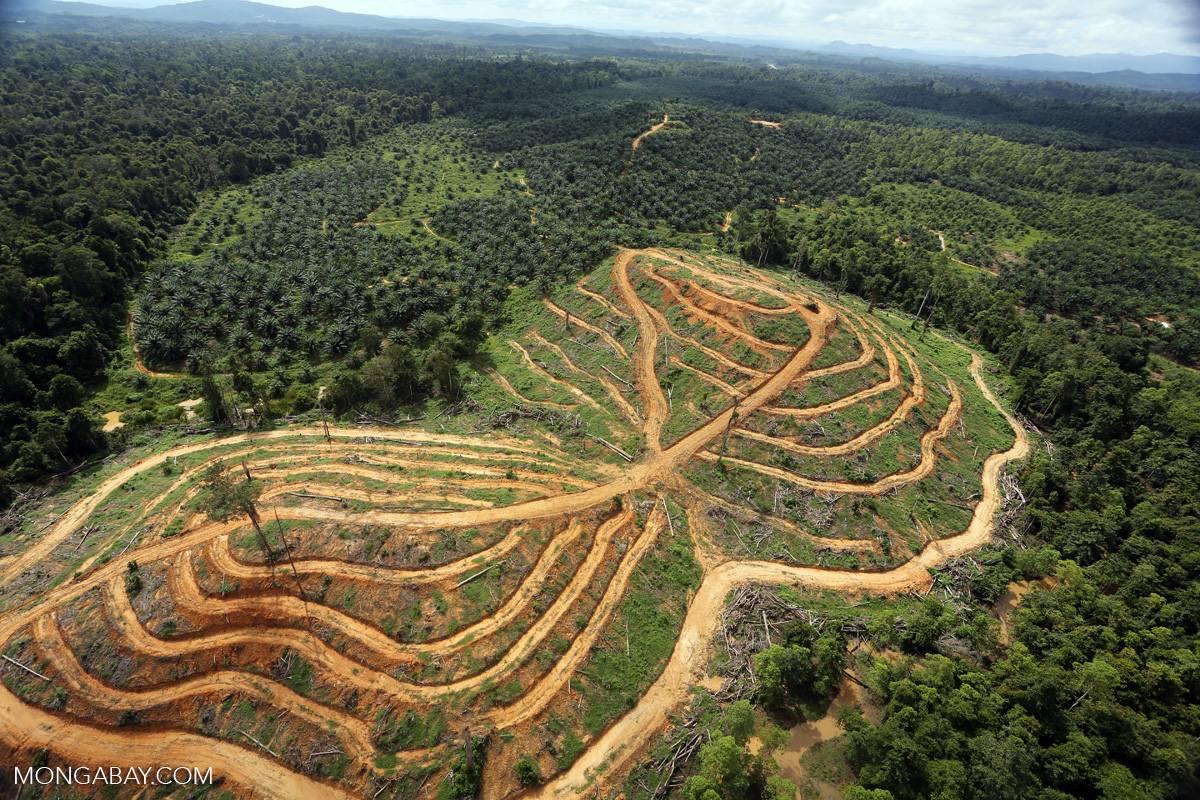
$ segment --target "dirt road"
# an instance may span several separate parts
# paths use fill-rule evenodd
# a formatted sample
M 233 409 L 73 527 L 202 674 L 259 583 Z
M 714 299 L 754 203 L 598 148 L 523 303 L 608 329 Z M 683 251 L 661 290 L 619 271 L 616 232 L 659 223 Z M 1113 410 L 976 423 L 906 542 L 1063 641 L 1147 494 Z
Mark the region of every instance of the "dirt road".
M 647 136 L 663 128 L 669 121 L 668 115 L 664 113 L 662 122 L 653 125 L 650 129 L 636 137 L 633 141 L 632 146 L 632 151 L 636 151 Z
M 165 735 L 162 731 L 94 726 L 68 720 L 21 702 L 5 687 L 0 692 L 0 736 L 14 748 L 27 749 L 50 748 L 56 753 L 69 756 L 71 766 L 96 768 L 166 765 L 198 768 L 203 772 L 211 767 L 214 778 L 223 778 L 237 785 L 255 788 L 261 796 L 276 798 L 311 798 L 315 800 L 343 800 L 354 797 L 347 792 L 295 773 L 282 764 L 251 749 L 210 737 L 178 732 Z
M 134 332 L 134 327 L 133 310 L 131 309 L 127 318 L 127 328 L 134 359 L 134 365 L 136 370 L 151 377 L 168 379 L 186 377 L 186 374 L 157 372 L 149 369 L 145 366 L 143 360 Z
M 568 516 L 519 585 L 488 614 L 438 641 L 402 644 L 351 612 L 286 594 L 225 598 L 204 593 L 193 570 L 190 553 L 208 552 L 207 568 L 237 580 L 270 579 L 271 568 L 235 561 L 227 539 L 242 523 L 198 522 L 168 539 L 149 534 L 122 559 L 86 561 L 79 575 L 0 615 L 0 646 L 32 623 L 37 646 L 49 654 L 51 676 L 99 708 L 139 709 L 234 691 L 249 692 L 313 724 L 332 722 L 361 764 L 373 757 L 369 718 L 314 703 L 274 683 L 227 668 L 138 691 L 118 690 L 87 674 L 64 642 L 56 617 L 63 605 L 98 587 L 116 634 L 137 654 L 205 663 L 210 652 L 250 645 L 288 649 L 304 657 L 323 678 L 424 708 L 499 684 L 524 666 L 586 598 L 601 597 L 563 654 L 509 703 L 496 705 L 474 718 L 496 729 L 515 729 L 560 699 L 571 676 L 583 667 L 628 590 L 632 576 L 668 523 L 662 506 L 673 491 L 704 502 L 682 476 L 692 461 L 717 459 L 707 448 L 731 433 L 808 456 L 855 454 L 894 428 L 926 397 L 927 382 L 915 349 L 876 321 L 814 296 L 803 296 L 748 266 L 719 271 L 674 250 L 622 251 L 615 260 L 608 293 L 578 287 L 581 297 L 620 319 L 636 321 L 638 338 L 627 350 L 609 331 L 546 300 L 550 312 L 595 335 L 632 369 L 636 396 L 578 366 L 545 330 L 522 337 L 561 359 L 567 379 L 549 374 L 515 338 L 524 365 L 548 386 L 567 390 L 584 405 L 639 424 L 647 439 L 639 460 L 627 465 L 596 464 L 587 472 L 598 484 L 569 475 L 579 458 L 548 440 L 379 429 L 334 429 L 329 444 L 322 428 L 279 430 L 196 442 L 143 458 L 112 473 L 4 566 L 0 579 L 10 582 L 45 564 L 65 563 L 59 551 L 129 480 L 177 456 L 203 455 L 146 506 L 144 516 L 194 480 L 204 462 L 235 456 L 251 461 L 254 476 L 271 482 L 262 496 L 263 510 L 291 520 L 402 527 L 415 536 L 474 526 Z M 597 738 L 567 772 L 534 794 L 542 798 L 590 795 L 589 776 L 619 774 L 687 696 L 707 657 L 713 628 L 730 590 L 745 582 L 790 583 L 845 592 L 896 592 L 928 585 L 927 568 L 986 543 L 1001 499 L 997 480 L 1003 465 L 1028 453 L 1025 431 L 998 403 L 980 376 L 980 358 L 973 354 L 969 372 L 986 399 L 998 407 L 1017 435 L 1012 448 L 985 459 L 981 498 L 965 531 L 931 542 L 909 562 L 888 572 L 871 573 L 716 558 L 698 525 L 688 527 L 706 570 L 666 669 L 632 710 Z M 262 752 L 215 738 L 92 726 L 29 706 L 0 684 L 0 736 L 17 748 L 47 747 L 79 764 L 187 763 L 199 758 L 236 784 L 268 797 L 343 797 L 341 790 L 295 775 Z M 390 666 L 425 655 L 456 651 L 512 628 L 551 580 L 560 550 L 577 543 L 586 528 L 597 533 L 569 580 L 495 660 L 446 683 L 412 683 L 390 673 Z M 728 405 L 665 448 L 660 439 L 672 412 L 659 377 L 665 341 L 698 349 L 747 378 L 734 385 L 694 367 L 687 368 L 730 396 Z M 886 419 L 840 444 L 818 447 L 738 426 L 755 412 L 816 418 L 901 386 L 903 357 L 913 384 Z M 253 627 L 215 624 L 185 638 L 152 636 L 135 612 L 125 589 L 125 559 L 135 557 L 142 565 L 173 560 L 166 589 L 197 617 L 254 619 Z M 478 553 L 429 570 L 402 570 L 323 557 L 297 560 L 299 573 L 386 585 L 448 581 L 513 552 L 524 533 L 519 527 Z M 921 436 L 921 462 L 870 484 L 810 480 L 773 466 L 727 455 L 725 462 L 818 491 L 877 493 L 930 476 L 936 465 L 936 446 L 958 421 L 963 400 L 959 385 L 946 379 L 951 398 L 936 428 Z M 815 378 L 871 367 L 880 351 L 887 358 L 888 378 L 821 406 L 779 408 L 782 393 Z M 281 505 L 275 499 L 298 486 L 371 505 L 441 496 L 461 506 L 454 510 L 357 510 L 322 502 Z M 756 336 L 746 320 L 782 313 L 802 317 L 811 333 L 796 347 Z M 671 328 L 667 315 L 637 294 L 648 285 L 713 334 L 706 344 Z M 838 325 L 848 325 L 861 344 L 859 357 L 817 369 L 810 368 Z M 508 505 L 450 495 L 472 488 L 504 489 L 543 495 Z M 392 483 L 396 478 L 379 464 L 406 470 L 404 494 L 336 484 L 338 477 Z M 792 522 L 772 521 L 816 543 L 867 552 L 875 542 L 816 538 Z M 751 368 L 725 352 L 744 346 L 781 363 L 767 370 Z M 298 618 L 352 642 L 351 658 L 310 630 L 294 627 Z M 573 383 L 574 377 L 601 383 L 611 403 L 600 403 Z M 189 511 L 175 499 L 152 530 Z M 367 448 L 375 465 L 357 463 L 356 448 Z M 401 760 L 412 764 L 432 755 L 415 750 Z M 635 514 L 647 494 L 657 501 Z M 145 522 L 140 516 L 112 536 Z M 374 654 L 379 663 L 362 663 L 363 653 Z
M 717 622 L 721 617 L 726 597 L 732 589 L 748 583 L 801 584 L 806 587 L 847 592 L 893 592 L 926 586 L 931 581 L 927 569 L 982 546 L 991 539 L 993 518 L 1000 508 L 999 473 L 1007 463 L 1029 455 L 1029 442 L 1023 427 L 1000 405 L 980 375 L 981 358 L 973 353 L 970 371 L 981 391 L 1003 414 L 1017 437 L 1011 449 L 991 455 L 985 462 L 982 479 L 983 495 L 966 530 L 955 536 L 930 542 L 915 558 L 902 566 L 884 573 L 858 573 L 789 566 L 766 562 L 728 562 L 707 572 L 687 614 L 675 648 L 666 669 L 639 702 L 637 706 L 604 732 L 566 772 L 534 794 L 540 798 L 584 797 L 590 793 L 592 776 L 619 774 L 628 764 L 628 760 L 665 727 L 669 716 L 687 697 L 701 677 Z

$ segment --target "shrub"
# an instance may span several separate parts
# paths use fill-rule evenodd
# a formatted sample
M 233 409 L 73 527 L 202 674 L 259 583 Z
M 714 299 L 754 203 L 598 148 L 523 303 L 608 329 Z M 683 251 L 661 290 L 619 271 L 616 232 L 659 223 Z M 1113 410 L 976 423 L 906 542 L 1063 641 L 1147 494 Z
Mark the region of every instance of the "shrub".
M 544 781 L 540 767 L 535 759 L 529 754 L 525 752 L 516 763 L 514 768 L 518 778 L 522 786 L 529 786 L 540 785 Z

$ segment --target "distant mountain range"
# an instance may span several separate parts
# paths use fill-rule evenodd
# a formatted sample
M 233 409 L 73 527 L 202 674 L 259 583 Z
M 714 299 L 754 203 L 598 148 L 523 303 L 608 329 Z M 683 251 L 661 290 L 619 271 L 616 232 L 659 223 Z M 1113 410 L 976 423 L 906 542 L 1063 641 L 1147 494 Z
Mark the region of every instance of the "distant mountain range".
M 1123 53 L 1068 56 L 1047 53 L 997 57 L 983 57 L 960 54 L 939 54 L 861 44 L 852 44 L 837 41 L 813 49 L 820 51 L 862 57 L 875 57 L 893 61 L 905 61 L 944 64 L 958 64 L 1050 72 L 1078 72 L 1099 73 L 1129 70 L 1150 74 L 1165 73 L 1200 74 L 1200 57 L 1196 57 L 1165 53 L 1143 56 L 1137 56 Z
M 45 13 L 92 17 L 119 17 L 141 20 L 219 24 L 256 25 L 284 25 L 350 31 L 434 31 L 475 35 L 536 33 L 603 35 L 583 28 L 530 25 L 526 28 L 488 22 L 458 22 L 428 18 L 399 18 L 339 11 L 315 5 L 295 9 L 244 0 L 203 0 L 144 8 L 115 7 L 89 3 L 54 0 L 11 0 L 7 7 L 12 11 L 28 10 Z
M 1067 56 L 1046 53 L 999 57 L 985 57 L 951 53 L 933 53 L 837 41 L 825 44 L 770 37 L 761 40 L 712 34 L 701 37 L 680 33 L 606 31 L 505 20 L 450 21 L 431 18 L 402 18 L 344 12 L 317 6 L 293 9 L 242 0 L 203 0 L 144 8 L 117 7 L 58 0 L 8 0 L 3 16 L 10 21 L 23 14 L 35 23 L 44 15 L 57 19 L 68 17 L 104 17 L 168 23 L 316 29 L 330 31 L 386 33 L 423 37 L 438 36 L 544 43 L 552 40 L 560 44 L 590 48 L 612 47 L 614 53 L 656 49 L 660 47 L 738 51 L 745 55 L 766 57 L 771 53 L 811 52 L 853 59 L 878 59 L 890 62 L 974 68 L 1027 78 L 1044 78 L 1142 88 L 1200 91 L 1200 57 L 1163 53 L 1141 57 L 1122 53 Z

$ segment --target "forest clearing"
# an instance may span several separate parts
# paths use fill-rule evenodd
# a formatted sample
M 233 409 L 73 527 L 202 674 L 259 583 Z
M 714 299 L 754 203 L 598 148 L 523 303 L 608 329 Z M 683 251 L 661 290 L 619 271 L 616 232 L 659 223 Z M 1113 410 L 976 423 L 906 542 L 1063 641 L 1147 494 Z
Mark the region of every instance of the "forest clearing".
M 933 336 L 922 342 L 914 325 L 722 256 L 650 248 L 624 251 L 578 283 L 555 292 L 490 340 L 492 364 L 481 377 L 510 402 L 520 424 L 452 434 L 419 422 L 399 428 L 291 427 L 193 441 L 116 468 L 3 564 L 3 653 L 30 671 L 0 692 L 7 747 L 46 747 L 78 764 L 142 763 L 147 758 L 196 758 L 254 796 L 360 796 L 352 787 L 445 780 L 475 770 L 482 797 L 505 797 L 520 789 L 513 764 L 531 752 L 549 778 L 537 796 L 573 798 L 616 783 L 702 679 L 728 593 L 747 584 L 797 585 L 858 595 L 925 591 L 933 568 L 986 543 L 1005 496 L 998 482 L 1005 465 L 1029 452 L 1026 431 L 1000 405 L 981 377 L 981 357 Z M 670 647 L 641 655 L 650 671 L 616 693 L 594 673 L 598 651 L 633 660 L 651 637 L 631 605 L 641 595 L 660 605 Z M 544 751 L 546 731 L 564 731 L 557 759 Z M 873 526 L 861 523 L 860 501 L 872 508 Z
M 0 796 L 31 800 L 238 800 L 305 796 L 398 800 L 1174 800 L 1200 796 L 1200 198 L 1200 98 L 1186 74 L 1120 72 L 1074 73 L 913 62 L 734 43 L 469 23 L 461 32 L 328 28 L 329 9 L 287 10 L 315 22 L 293 26 L 255 4 L 205 0 L 162 12 L 250 16 L 238 23 L 73 15 L 62 2 L 0 14 L 5 115 L 0 115 L 0 724 Z M 212 770 L 213 782 L 82 784 L 72 770 L 123 766 Z

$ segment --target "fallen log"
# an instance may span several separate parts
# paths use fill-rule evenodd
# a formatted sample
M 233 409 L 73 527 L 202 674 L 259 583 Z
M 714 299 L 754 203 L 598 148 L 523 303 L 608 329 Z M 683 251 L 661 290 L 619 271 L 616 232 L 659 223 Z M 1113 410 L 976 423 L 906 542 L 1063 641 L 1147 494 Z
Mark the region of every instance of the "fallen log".
M 10 663 L 38 677 L 47 682 L 51 682 L 50 678 L 36 671 L 3 654 L 3 658 Z
M 260 741 L 246 732 L 240 729 L 237 731 L 276 758 L 280 758 L 277 754 Z
M 348 502 L 346 498 L 316 494 L 296 492 L 289 491 L 285 494 L 305 498 L 329 500 L 339 502 Z
M 632 462 L 636 459 L 625 451 L 602 438 L 588 434 L 589 437 L 599 442 L 615 452 L 629 462 Z
M 500 565 L 498 564 L 494 564 L 472 575 L 456 584 L 454 588 L 458 588 L 493 569 Z

